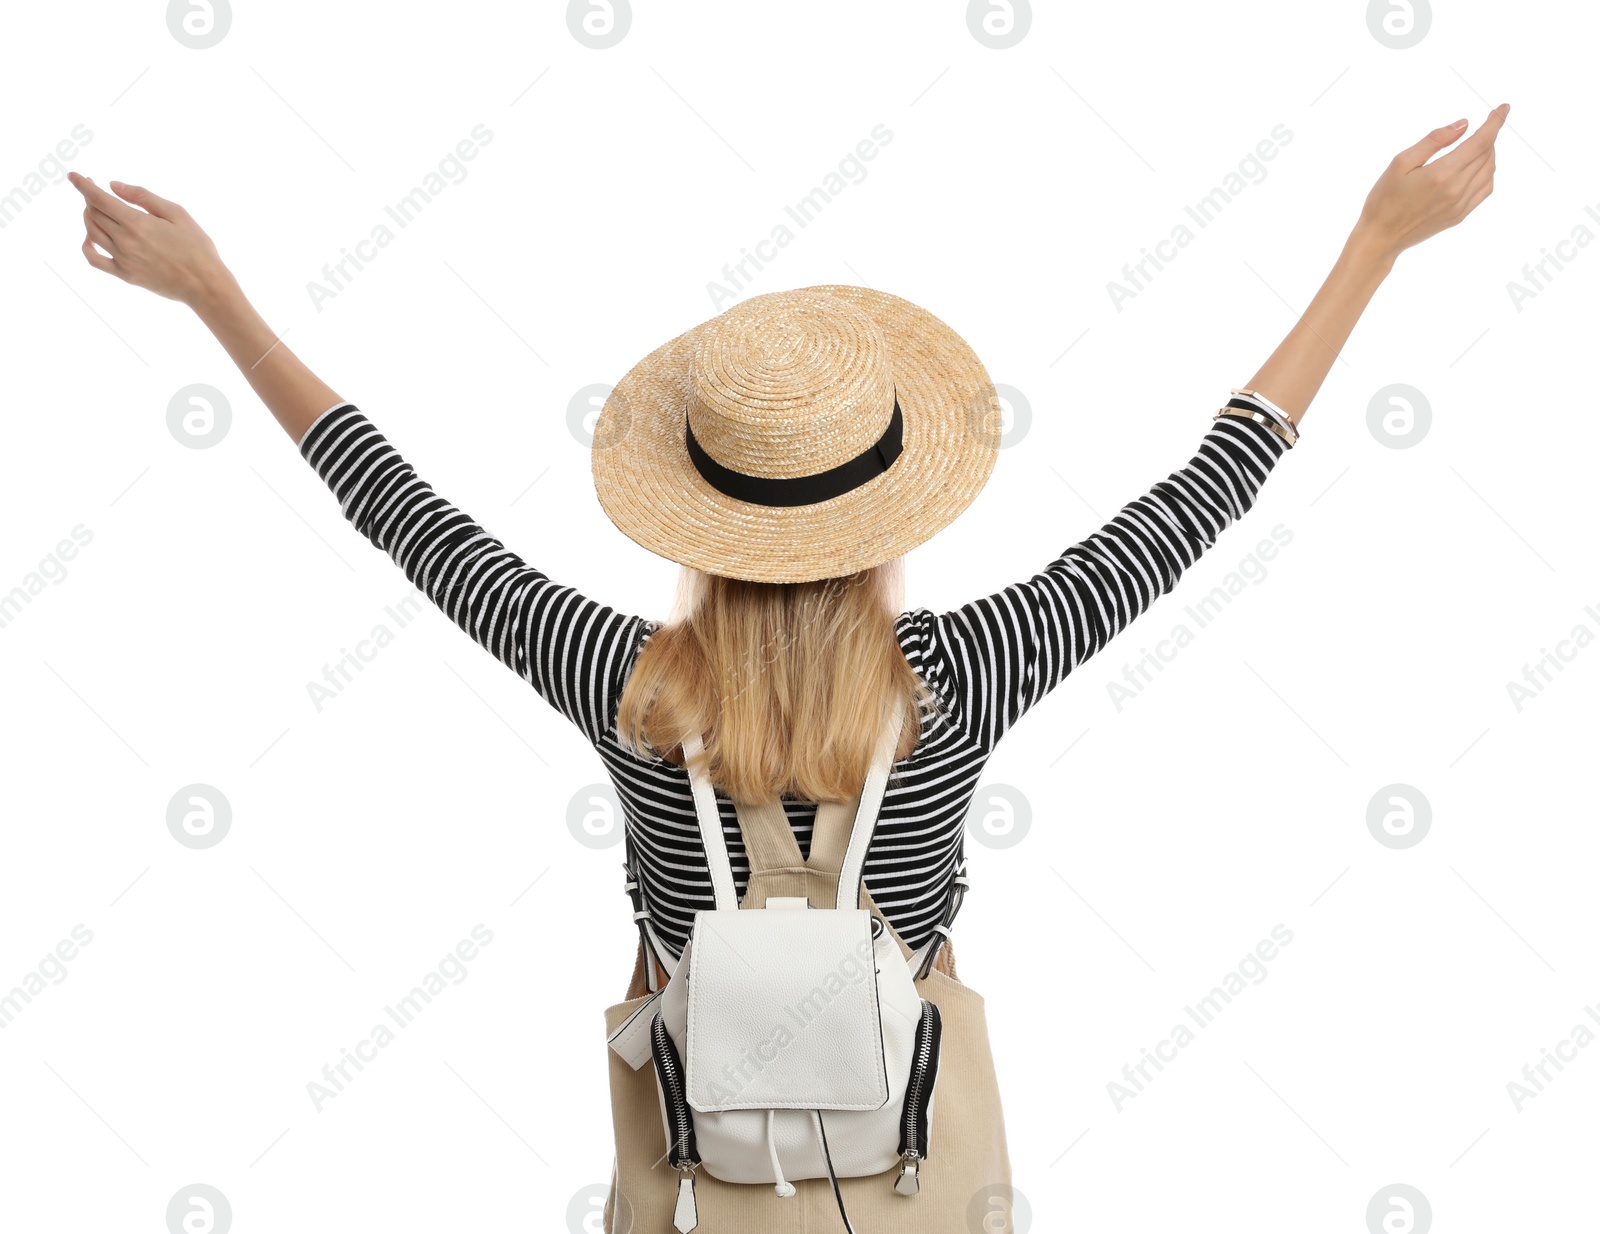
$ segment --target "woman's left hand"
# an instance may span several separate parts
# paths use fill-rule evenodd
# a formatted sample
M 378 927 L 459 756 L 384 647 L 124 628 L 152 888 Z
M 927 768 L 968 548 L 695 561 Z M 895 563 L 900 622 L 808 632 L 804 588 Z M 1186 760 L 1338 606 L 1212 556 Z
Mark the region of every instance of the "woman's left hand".
M 84 222 L 87 234 L 81 248 L 88 262 L 97 269 L 114 275 L 131 284 L 192 306 L 231 277 L 211 240 L 184 208 L 141 187 L 110 181 L 114 195 L 75 171 L 68 178 L 85 198 Z

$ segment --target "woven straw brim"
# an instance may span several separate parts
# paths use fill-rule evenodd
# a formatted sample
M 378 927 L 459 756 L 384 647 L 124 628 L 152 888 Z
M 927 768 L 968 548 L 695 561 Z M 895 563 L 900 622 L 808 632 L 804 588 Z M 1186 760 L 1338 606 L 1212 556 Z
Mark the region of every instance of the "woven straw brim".
M 973 349 L 943 321 L 900 296 L 855 286 L 825 285 L 801 290 L 837 296 L 869 316 L 881 331 L 903 417 L 903 452 L 888 470 L 843 495 L 804 506 L 771 507 L 738 500 L 713 488 L 694 467 L 685 444 L 685 411 L 692 355 L 704 322 L 649 353 L 616 384 L 595 423 L 591 468 L 602 508 L 623 534 L 660 557 L 720 576 L 768 582 L 798 582 L 847 575 L 893 559 L 930 539 L 966 509 L 982 490 L 994 467 L 1000 435 L 999 408 L 992 381 Z

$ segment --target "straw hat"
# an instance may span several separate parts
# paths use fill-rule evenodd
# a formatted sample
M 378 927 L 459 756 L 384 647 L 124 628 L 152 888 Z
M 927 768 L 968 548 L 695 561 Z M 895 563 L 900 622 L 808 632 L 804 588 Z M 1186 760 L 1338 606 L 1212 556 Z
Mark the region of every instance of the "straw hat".
M 754 296 L 665 343 L 638 362 L 614 388 L 595 423 L 591 470 L 604 512 L 629 538 L 662 557 L 709 573 L 751 581 L 796 582 L 845 575 L 891 560 L 932 537 L 971 504 L 992 473 L 1002 428 L 996 390 L 978 356 L 948 325 L 914 303 L 884 292 L 846 285 L 826 285 Z

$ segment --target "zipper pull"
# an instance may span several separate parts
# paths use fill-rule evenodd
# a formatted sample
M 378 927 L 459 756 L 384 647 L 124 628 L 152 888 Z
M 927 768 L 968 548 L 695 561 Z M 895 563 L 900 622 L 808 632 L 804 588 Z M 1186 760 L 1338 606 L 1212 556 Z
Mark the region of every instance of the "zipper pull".
M 677 1201 L 674 1214 L 674 1228 L 682 1234 L 689 1234 L 698 1226 L 698 1219 L 695 1192 L 695 1176 L 693 1167 L 680 1167 L 680 1174 Z
M 918 1155 L 915 1150 L 908 1150 L 901 1158 L 901 1170 L 893 1185 L 896 1193 L 907 1196 L 917 1195 L 919 1191 L 919 1170 Z

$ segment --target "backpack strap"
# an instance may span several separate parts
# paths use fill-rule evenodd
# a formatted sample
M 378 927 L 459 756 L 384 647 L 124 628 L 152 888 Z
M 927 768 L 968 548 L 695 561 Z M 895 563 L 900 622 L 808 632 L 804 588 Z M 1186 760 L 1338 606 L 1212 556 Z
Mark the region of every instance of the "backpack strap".
M 897 697 L 879 737 L 872 764 L 862 791 L 840 869 L 835 904 L 841 907 L 859 904 L 865 860 L 876 826 L 904 719 L 904 700 Z
M 717 910 L 738 909 L 739 903 L 713 786 L 696 772 L 692 763 L 704 752 L 703 737 L 699 732 L 688 732 L 682 739 L 683 753 L 691 784 L 701 839 L 705 851 Z
M 840 861 L 835 905 L 853 906 L 859 903 L 865 861 L 877 820 L 903 723 L 904 703 L 898 698 L 880 733 L 873 760 L 854 815 Z M 739 904 L 724 832 L 712 785 L 694 770 L 692 764 L 704 750 L 702 734 L 689 731 L 681 740 L 695 803 L 697 819 L 718 909 L 737 909 Z M 751 820 L 769 824 L 750 828 L 745 838 L 753 869 L 802 864 L 800 854 L 781 804 L 776 800 L 739 808 L 750 811 Z M 813 860 L 838 843 L 836 827 L 842 810 L 825 808 L 831 803 L 820 803 L 813 839 Z

